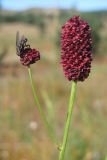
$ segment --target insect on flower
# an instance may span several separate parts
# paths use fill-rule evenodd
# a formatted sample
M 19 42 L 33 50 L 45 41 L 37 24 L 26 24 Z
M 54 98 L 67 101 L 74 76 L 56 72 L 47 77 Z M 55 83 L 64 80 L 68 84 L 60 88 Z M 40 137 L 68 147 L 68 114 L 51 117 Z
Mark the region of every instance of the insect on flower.
M 26 52 L 27 51 L 31 50 L 30 45 L 28 45 L 26 44 L 28 40 L 26 40 L 28 39 L 23 36 L 20 37 L 19 32 L 20 31 L 17 31 L 16 36 L 16 49 L 17 53 L 15 53 L 19 56 L 20 56 Z
M 31 64 L 36 63 L 36 61 L 40 60 L 40 54 L 38 50 L 34 49 L 31 48 L 29 44 L 26 44 L 28 40 L 23 36 L 20 37 L 19 32 L 17 32 L 16 35 L 16 53 L 20 58 L 21 63 L 25 66 L 29 66 Z

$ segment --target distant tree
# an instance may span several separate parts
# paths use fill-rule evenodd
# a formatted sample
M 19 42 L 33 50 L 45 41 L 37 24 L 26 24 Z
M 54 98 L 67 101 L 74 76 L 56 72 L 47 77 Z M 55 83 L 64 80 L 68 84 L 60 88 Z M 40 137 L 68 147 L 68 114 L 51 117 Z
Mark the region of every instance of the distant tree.
M 0 0 L 0 24 L 2 21 L 2 0 Z
M 46 27 L 46 17 L 42 14 L 37 14 L 35 18 L 35 24 L 38 28 L 40 32 L 41 35 L 45 35 L 44 34 L 46 30 L 45 31 Z
M 0 0 L 0 11 L 2 8 L 2 0 Z
M 98 46 L 100 42 L 101 37 L 100 36 L 99 32 L 102 27 L 102 22 L 98 15 L 96 14 L 98 13 L 93 12 L 95 13 L 82 13 L 81 15 L 84 19 L 85 20 L 89 23 L 92 29 L 93 44 L 93 53 L 96 54 L 97 54 L 98 50 Z

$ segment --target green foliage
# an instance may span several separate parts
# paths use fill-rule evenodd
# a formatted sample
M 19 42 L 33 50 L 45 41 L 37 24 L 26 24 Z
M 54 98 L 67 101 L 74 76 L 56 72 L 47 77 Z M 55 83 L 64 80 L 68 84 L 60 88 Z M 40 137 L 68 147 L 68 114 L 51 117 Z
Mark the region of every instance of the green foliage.
M 46 16 L 43 15 L 45 14 L 40 13 L 42 14 L 35 14 L 30 12 L 26 13 L 22 12 L 17 12 L 19 13 L 9 14 L 4 14 L 0 15 L 0 20 L 1 24 L 3 22 L 7 23 L 5 22 L 9 23 L 16 22 L 23 22 L 31 25 L 35 25 L 40 30 L 41 34 L 44 34 L 45 32 L 46 22 L 45 18 L 46 20 Z
M 102 22 L 100 18 L 98 21 L 98 17 L 97 13 L 82 13 L 81 15 L 84 19 L 85 20 L 89 23 L 92 29 L 93 44 L 93 50 L 95 54 L 96 54 L 98 50 L 97 51 L 98 47 L 98 46 L 100 42 L 100 33 L 99 35 L 100 30 L 102 27 Z
M 69 10 L 65 10 L 61 9 L 59 12 L 59 17 L 60 25 L 63 25 L 70 17 L 71 19 L 71 15 Z
M 69 142 L 69 146 L 67 154 L 68 160 L 75 159 L 79 160 L 83 160 L 84 159 L 85 160 L 85 158 L 89 145 L 87 141 L 80 135 L 79 136 L 80 132 L 79 134 L 78 132 L 74 134 L 72 138 L 70 138 Z

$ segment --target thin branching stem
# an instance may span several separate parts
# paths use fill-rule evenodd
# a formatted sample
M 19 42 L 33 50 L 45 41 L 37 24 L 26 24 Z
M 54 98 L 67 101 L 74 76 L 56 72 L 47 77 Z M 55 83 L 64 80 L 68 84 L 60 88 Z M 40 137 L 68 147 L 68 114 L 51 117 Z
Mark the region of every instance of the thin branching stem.
M 34 101 L 36 105 L 42 119 L 45 127 L 47 130 L 50 137 L 53 142 L 57 145 L 57 140 L 56 135 L 53 129 L 48 122 L 42 107 L 39 101 L 39 99 L 37 95 L 36 96 L 36 91 L 33 80 L 32 76 L 32 72 L 30 67 L 29 65 L 28 69 L 30 81 L 31 85 L 34 98 Z

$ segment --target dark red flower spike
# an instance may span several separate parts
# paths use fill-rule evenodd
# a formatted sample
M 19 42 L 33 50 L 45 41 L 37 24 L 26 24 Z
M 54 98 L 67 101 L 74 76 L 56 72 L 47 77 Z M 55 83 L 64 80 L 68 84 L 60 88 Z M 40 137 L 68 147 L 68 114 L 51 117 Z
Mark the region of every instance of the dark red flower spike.
M 84 81 L 89 75 L 91 66 L 92 56 L 92 42 L 91 29 L 87 22 L 86 22 L 79 17 L 79 16 L 75 16 L 66 22 L 64 26 L 62 26 L 61 37 L 61 62 L 63 66 L 64 73 L 68 80 L 71 81 L 71 80 L 78 81 Z

